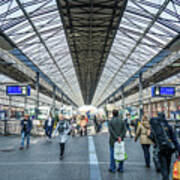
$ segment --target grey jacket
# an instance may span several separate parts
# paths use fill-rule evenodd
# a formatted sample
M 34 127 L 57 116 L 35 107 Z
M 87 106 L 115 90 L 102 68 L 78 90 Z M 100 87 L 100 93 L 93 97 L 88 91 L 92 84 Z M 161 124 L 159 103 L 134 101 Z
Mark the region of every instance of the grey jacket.
M 126 129 L 125 122 L 121 119 L 118 117 L 113 117 L 111 121 L 109 123 L 109 129 L 110 137 L 109 142 L 111 147 L 113 147 L 115 142 L 118 140 L 118 137 L 121 137 L 122 141 L 123 140 L 126 134 Z

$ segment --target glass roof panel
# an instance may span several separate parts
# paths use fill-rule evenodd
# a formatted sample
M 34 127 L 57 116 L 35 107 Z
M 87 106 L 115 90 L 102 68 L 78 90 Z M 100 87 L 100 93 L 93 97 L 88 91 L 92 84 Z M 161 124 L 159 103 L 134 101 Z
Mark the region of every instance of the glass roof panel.
M 58 10 L 57 5 L 55 0 L 39 0 L 35 1 L 29 0 L 22 0 L 21 4 L 26 12 L 26 14 L 22 11 L 16 2 L 10 3 L 9 2 L 0 7 L 0 10 L 3 8 L 7 10 L 0 11 L 0 16 L 4 16 L 5 22 L 1 28 L 10 38 L 17 46 L 21 50 L 25 53 L 27 57 L 37 65 L 43 72 L 49 76 L 51 80 L 55 82 L 76 104 L 82 105 L 83 103 L 82 97 L 78 82 L 70 54 L 69 49 L 64 32 L 63 27 Z M 74 84 L 70 83 L 74 81 Z
M 176 9 L 172 6 L 171 2 L 165 7 L 164 11 L 159 14 L 158 13 L 165 2 L 164 0 L 151 0 L 141 1 L 129 0 L 125 12 L 121 21 L 120 26 L 116 35 L 110 54 L 114 52 L 125 55 L 121 57 L 121 62 L 117 60 L 116 63 L 117 68 L 111 74 L 109 77 L 103 78 L 103 76 L 106 76 L 105 72 L 112 60 L 109 55 L 104 69 L 93 100 L 93 104 L 97 105 L 101 102 L 117 89 L 112 86 L 119 84 L 118 88 L 124 83 L 133 75 L 139 70 L 149 61 L 159 53 L 172 39 L 176 37 L 180 29 L 176 22 L 178 22 L 177 15 L 180 6 L 176 4 Z M 171 9 L 171 14 L 167 15 Z

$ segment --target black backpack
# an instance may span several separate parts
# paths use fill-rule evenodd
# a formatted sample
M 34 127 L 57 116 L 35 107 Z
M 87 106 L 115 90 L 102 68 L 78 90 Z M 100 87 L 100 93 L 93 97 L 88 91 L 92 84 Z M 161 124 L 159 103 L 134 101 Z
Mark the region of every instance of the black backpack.
M 167 124 L 162 122 L 161 119 L 157 118 L 152 118 L 150 122 L 151 126 L 151 129 L 154 136 L 155 141 L 158 147 L 160 152 L 173 152 L 175 151 L 175 147 L 171 139 L 168 125 Z
M 68 129 L 68 126 L 66 122 L 61 120 L 59 123 L 58 132 L 60 133 L 65 132 L 63 131 Z

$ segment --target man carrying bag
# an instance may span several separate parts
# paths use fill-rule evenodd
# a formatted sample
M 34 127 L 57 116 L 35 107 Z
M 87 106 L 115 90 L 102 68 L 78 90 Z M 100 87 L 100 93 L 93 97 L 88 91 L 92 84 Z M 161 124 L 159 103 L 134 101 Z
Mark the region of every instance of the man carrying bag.
M 119 117 L 119 115 L 117 110 L 113 110 L 113 117 L 111 121 L 109 123 L 109 129 L 110 137 L 109 141 L 110 147 L 110 166 L 109 171 L 113 173 L 116 172 L 116 164 L 114 156 L 114 145 L 117 140 L 120 144 L 123 141 L 126 134 L 126 126 L 124 120 L 123 122 L 123 117 L 121 113 Z M 117 170 L 119 172 L 123 172 L 123 161 L 120 161 L 119 164 L 119 166 Z

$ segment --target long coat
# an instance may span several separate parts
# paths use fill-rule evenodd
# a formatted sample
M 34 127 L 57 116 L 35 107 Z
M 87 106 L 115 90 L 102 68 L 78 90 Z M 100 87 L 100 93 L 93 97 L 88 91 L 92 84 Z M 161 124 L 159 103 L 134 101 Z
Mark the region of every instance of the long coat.
M 59 134 L 58 139 L 59 139 L 59 143 L 66 143 L 69 137 L 68 133 L 69 134 L 71 130 L 71 128 L 69 124 L 66 120 L 60 120 L 58 123 L 54 133 L 55 136 L 57 133 Z
M 151 139 L 148 138 L 148 128 L 147 128 L 142 124 L 140 124 L 137 129 L 135 137 L 135 140 L 136 142 L 140 135 L 140 143 L 143 144 L 153 144 L 153 141 L 152 143 Z
M 109 126 L 110 139 L 109 140 L 110 146 L 113 147 L 115 142 L 118 140 L 118 137 L 121 137 L 122 141 L 124 139 L 126 132 L 126 127 L 125 123 L 122 119 L 117 117 L 113 117 L 111 121 L 110 121 L 108 126 Z

